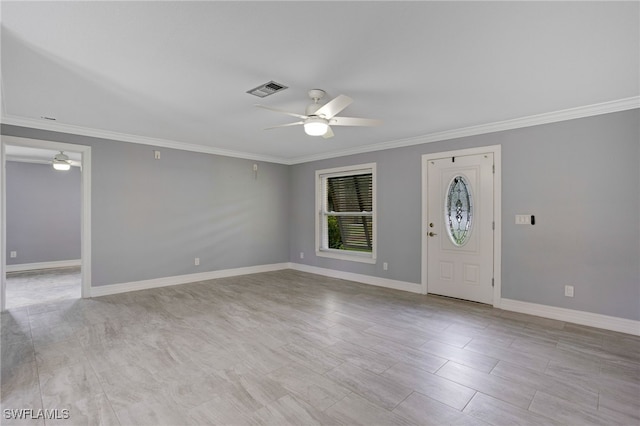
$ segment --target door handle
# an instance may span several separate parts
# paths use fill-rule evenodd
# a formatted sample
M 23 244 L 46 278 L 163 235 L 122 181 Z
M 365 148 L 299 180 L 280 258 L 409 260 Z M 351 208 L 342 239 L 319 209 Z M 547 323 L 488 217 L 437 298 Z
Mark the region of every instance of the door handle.
M 429 232 L 428 235 L 431 237 L 438 235 L 437 234 L 433 232 Z

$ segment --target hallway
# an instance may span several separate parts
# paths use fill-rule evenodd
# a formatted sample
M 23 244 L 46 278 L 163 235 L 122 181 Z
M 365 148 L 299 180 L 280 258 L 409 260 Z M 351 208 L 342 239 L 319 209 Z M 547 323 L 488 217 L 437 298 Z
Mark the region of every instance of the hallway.
M 81 297 L 81 281 L 80 266 L 72 267 L 15 272 L 7 273 L 6 286 L 6 309 L 14 309 L 37 304 L 54 302 L 64 300 L 73 299 L 77 299 Z

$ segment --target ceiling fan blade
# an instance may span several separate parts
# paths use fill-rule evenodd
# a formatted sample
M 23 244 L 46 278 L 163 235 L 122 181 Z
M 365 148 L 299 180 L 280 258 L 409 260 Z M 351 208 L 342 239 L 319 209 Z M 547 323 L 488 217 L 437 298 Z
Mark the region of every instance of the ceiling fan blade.
M 305 123 L 302 121 L 299 122 L 291 123 L 280 125 L 269 127 L 264 129 L 264 130 L 268 130 L 277 128 L 288 127 L 290 126 L 301 125 Z
M 343 95 L 339 95 L 318 109 L 315 113 L 315 115 L 322 116 L 327 119 L 331 119 L 352 103 L 354 101 L 350 97 Z
M 275 112 L 281 113 L 298 118 L 304 119 L 308 118 L 308 116 L 300 114 L 290 112 L 270 107 L 264 105 L 256 104 L 254 106 L 265 109 Z
M 330 120 L 330 125 L 347 126 L 377 126 L 382 124 L 382 120 L 374 119 L 359 118 L 349 117 L 335 117 Z
M 329 138 L 330 138 L 334 136 L 334 134 L 332 130 L 329 126 L 327 132 L 323 135 L 321 136 L 326 139 Z

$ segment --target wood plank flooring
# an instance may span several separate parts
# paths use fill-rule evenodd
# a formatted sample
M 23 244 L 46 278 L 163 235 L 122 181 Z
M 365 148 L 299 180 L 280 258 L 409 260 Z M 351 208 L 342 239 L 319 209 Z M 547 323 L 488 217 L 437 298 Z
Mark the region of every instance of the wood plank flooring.
M 192 424 L 249 425 L 515 425 L 640 425 L 640 341 L 638 337 L 498 310 L 484 305 L 385 289 L 289 270 L 285 270 L 95 298 L 63 301 L 9 310 L 1 315 L 2 425 L 188 425 Z M 8 419 L 5 409 L 69 409 L 69 420 Z
M 81 287 L 80 266 L 76 267 L 70 267 L 34 270 L 7 273 L 6 282 L 6 309 L 11 309 L 23 307 L 30 305 L 73 299 L 79 299 L 81 296 Z

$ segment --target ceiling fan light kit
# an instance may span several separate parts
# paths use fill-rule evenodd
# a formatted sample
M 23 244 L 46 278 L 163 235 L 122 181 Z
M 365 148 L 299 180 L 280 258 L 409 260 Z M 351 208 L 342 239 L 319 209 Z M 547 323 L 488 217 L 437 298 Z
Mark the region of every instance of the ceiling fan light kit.
M 71 166 L 71 162 L 69 161 L 69 157 L 62 152 L 64 151 L 60 151 L 60 153 L 55 155 L 52 161 L 53 168 L 56 170 L 61 171 L 65 171 L 69 170 Z
M 254 106 L 281 113 L 302 119 L 302 121 L 275 126 L 266 129 L 264 130 L 298 125 L 302 125 L 306 134 L 312 136 L 322 136 L 326 139 L 334 136 L 333 132 L 330 125 L 345 126 L 376 126 L 382 124 L 381 120 L 347 117 L 335 117 L 354 101 L 346 95 L 340 95 L 323 105 L 319 104 L 319 100 L 325 96 L 325 91 L 318 89 L 313 89 L 308 91 L 308 95 L 314 102 L 306 107 L 305 115 L 285 111 L 258 104 Z
M 304 129 L 306 134 L 312 136 L 321 136 L 327 133 L 329 126 L 327 120 L 319 117 L 313 117 L 313 116 L 305 120 L 304 125 Z

